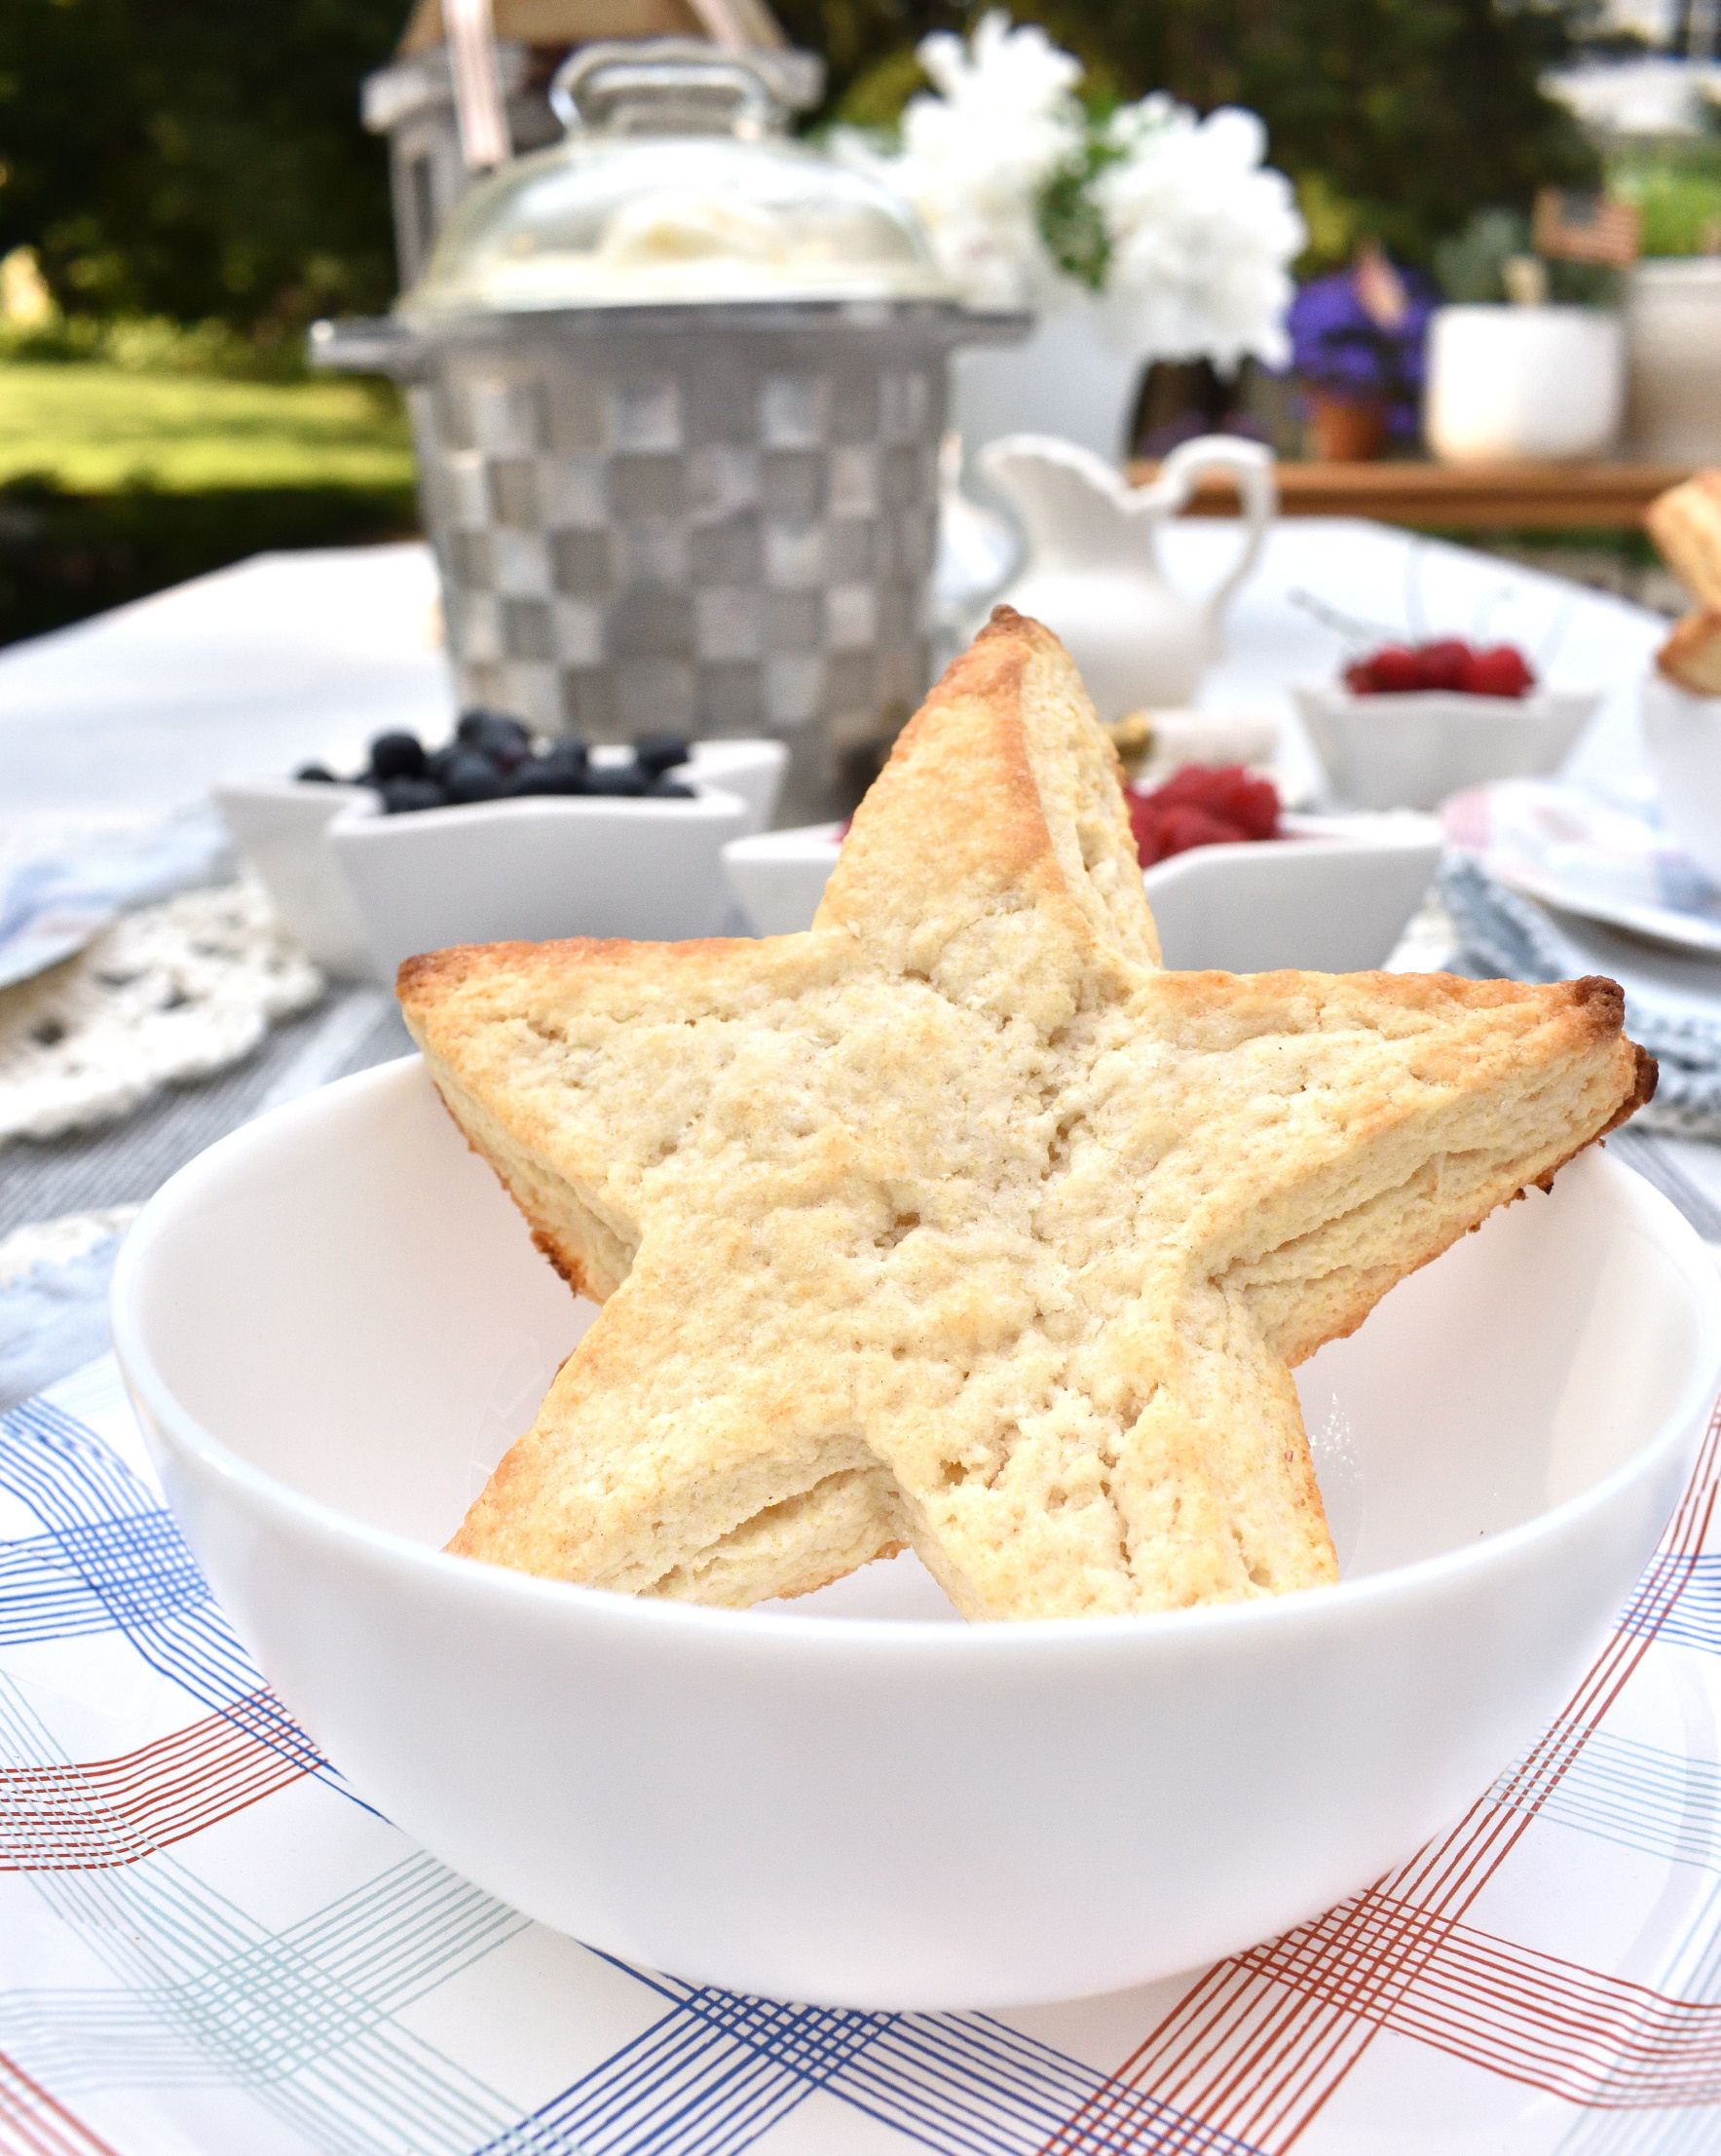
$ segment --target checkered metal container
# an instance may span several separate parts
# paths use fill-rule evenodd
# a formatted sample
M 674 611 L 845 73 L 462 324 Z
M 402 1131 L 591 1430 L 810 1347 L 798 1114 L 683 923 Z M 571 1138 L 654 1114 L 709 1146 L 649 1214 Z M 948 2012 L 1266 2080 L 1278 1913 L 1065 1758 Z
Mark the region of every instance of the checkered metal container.
M 712 86 L 681 58 L 664 73 L 682 88 L 673 135 L 627 135 L 624 155 L 662 182 L 654 193 L 591 140 L 521 161 L 468 198 L 420 287 L 389 321 L 318 325 L 313 352 L 323 366 L 388 371 L 408 385 L 425 517 L 442 575 L 447 631 L 463 699 L 600 740 L 662 729 L 706 736 L 773 734 L 791 746 L 782 815 L 799 821 L 849 808 L 929 682 L 938 476 L 950 351 L 964 343 L 1016 341 L 1028 318 L 976 315 L 944 298 L 907 209 L 796 144 L 691 133 L 689 92 Z M 784 231 L 788 268 L 723 252 L 737 228 L 743 246 Z M 873 248 L 873 258 L 846 266 L 832 236 Z M 611 74 L 647 76 L 636 48 Z M 580 303 L 546 305 L 560 279 Z M 607 191 L 600 214 L 586 207 L 596 176 Z M 696 297 L 702 276 L 731 296 Z

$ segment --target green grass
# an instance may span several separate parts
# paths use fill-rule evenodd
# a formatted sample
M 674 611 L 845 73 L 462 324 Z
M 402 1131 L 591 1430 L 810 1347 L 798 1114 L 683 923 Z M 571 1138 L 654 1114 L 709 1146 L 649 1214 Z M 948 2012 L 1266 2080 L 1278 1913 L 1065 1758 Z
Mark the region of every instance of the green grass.
M 221 489 L 332 488 L 386 493 L 412 487 L 414 470 L 407 428 L 393 399 L 367 383 L 346 380 L 279 384 L 144 373 L 100 363 L 47 364 L 0 363 L 0 483 L 25 474 L 47 478 L 62 491 L 93 496 L 144 485 L 165 493 L 199 493 Z
M 353 380 L 274 383 L 181 373 L 159 373 L 94 360 L 0 360 L 0 645 L 52 629 L 261 551 L 366 543 L 408 536 L 416 530 L 413 458 L 397 398 L 384 385 Z

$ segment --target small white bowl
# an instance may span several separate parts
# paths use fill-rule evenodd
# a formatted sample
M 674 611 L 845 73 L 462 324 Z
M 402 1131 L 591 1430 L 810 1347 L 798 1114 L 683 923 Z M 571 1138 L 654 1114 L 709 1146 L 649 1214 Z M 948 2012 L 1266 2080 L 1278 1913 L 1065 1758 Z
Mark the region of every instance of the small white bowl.
M 369 787 L 278 779 L 222 781 L 211 788 L 213 799 L 237 847 L 261 880 L 284 925 L 322 971 L 338 979 L 368 979 L 375 971 L 363 922 L 328 843 L 328 827 L 339 815 L 373 816 L 381 811 L 379 798 Z
M 260 875 L 287 925 L 332 974 L 392 981 L 401 958 L 453 943 L 587 935 L 668 941 L 717 934 L 730 927 L 730 905 L 719 859 L 723 843 L 767 825 L 780 791 L 789 752 L 779 741 L 748 738 L 699 741 L 678 775 L 696 788 L 693 802 L 581 796 L 538 796 L 386 816 L 371 789 L 277 780 L 224 783 L 213 791 L 237 842 Z M 598 748 L 593 762 L 625 762 L 627 750 Z
M 800 932 L 809 927 L 839 854 L 844 826 L 839 821 L 757 834 L 730 841 L 723 849 L 723 870 L 731 892 L 757 933 L 767 936 Z
M 1565 760 L 1602 701 L 1600 690 L 1542 689 L 1520 700 L 1470 696 L 1441 691 L 1360 696 L 1332 684 L 1299 684 L 1291 690 L 1296 706 L 1336 799 L 1369 811 L 1399 808 L 1433 810 L 1451 793 L 1497 778 L 1550 775 Z
M 1463 1811 L 1555 1714 L 1627 1599 L 1683 1482 L 1721 1372 L 1721 1284 L 1691 1227 L 1628 1168 L 1592 1151 L 1393 1293 L 1355 1337 L 1327 1347 L 1296 1374 L 1344 1575 L 1341 1585 L 1263 1603 L 1149 1617 L 963 1626 L 906 1557 L 792 1604 L 736 1613 L 551 1583 L 441 1554 L 440 1546 L 587 1322 L 412 1060 L 351 1078 L 257 1119 L 180 1171 L 150 1203 L 125 1242 L 113 1289 L 114 1341 L 172 1505 L 233 1623 L 290 1710 L 364 1798 L 480 1887 L 611 1954 L 751 1993 L 874 2009 L 976 2008 L 1131 1986 L 1241 1949 L 1366 1887 Z
M 1721 698 L 1703 698 L 1685 691 L 1652 668 L 1642 688 L 1640 713 L 1645 748 L 1658 790 L 1663 817 L 1678 847 L 1712 877 L 1721 882 Z
M 1423 815 L 1287 816 L 1281 841 L 1194 848 L 1146 869 L 1143 880 L 1168 967 L 1253 972 L 1287 966 L 1336 973 L 1383 965 L 1426 891 L 1440 859 L 1439 823 Z M 808 927 L 838 856 L 842 826 L 833 822 L 735 840 L 724 848 L 724 869 L 736 898 L 760 934 L 791 933 Z
M 1422 900 L 1439 865 L 1442 838 L 1435 818 L 1408 813 L 1346 816 L 1284 815 L 1280 840 L 1191 849 L 1148 867 L 1142 879 L 1168 967 L 1253 972 L 1288 967 L 1326 972 L 1363 971 L 1384 964 Z

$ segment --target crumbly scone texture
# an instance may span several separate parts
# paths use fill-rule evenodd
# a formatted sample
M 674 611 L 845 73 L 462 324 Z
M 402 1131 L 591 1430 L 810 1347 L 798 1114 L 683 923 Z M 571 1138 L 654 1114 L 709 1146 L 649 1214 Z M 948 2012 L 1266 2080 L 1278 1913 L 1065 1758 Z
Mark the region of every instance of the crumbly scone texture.
M 1721 607 L 1721 471 L 1702 471 L 1658 497 L 1645 512 L 1645 528 L 1677 578 L 1704 609 Z
M 1721 609 L 1705 608 L 1685 616 L 1675 624 L 1657 655 L 1658 669 L 1668 679 L 1696 696 L 1721 697 Z
M 1622 1037 L 1620 990 L 1602 979 L 1541 988 L 1436 976 L 1179 973 L 1162 970 L 1111 752 L 1064 648 L 1041 626 L 1001 609 L 913 721 L 860 811 L 810 932 L 758 942 L 515 944 L 444 950 L 401 967 L 400 1001 L 452 1115 L 502 1176 L 546 1254 L 604 1308 L 449 1546 L 475 1559 L 603 1587 L 732 1606 L 808 1589 L 909 1543 L 971 1619 L 1154 1611 L 1277 1594 L 1337 1576 L 1290 1367 L 1360 1323 L 1385 1290 L 1647 1099 L 1655 1068 Z

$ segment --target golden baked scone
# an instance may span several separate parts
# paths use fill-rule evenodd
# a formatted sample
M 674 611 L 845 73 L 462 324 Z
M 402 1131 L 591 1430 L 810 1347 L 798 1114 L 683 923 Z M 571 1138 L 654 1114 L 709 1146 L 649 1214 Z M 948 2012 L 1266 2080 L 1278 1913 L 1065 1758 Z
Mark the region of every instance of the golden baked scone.
M 452 1114 L 510 1189 L 543 1251 L 604 1308 L 449 1546 L 475 1559 L 609 1588 L 733 1606 L 810 1589 L 906 1542 L 970 1618 L 1105 1614 L 1242 1600 L 1332 1581 L 1336 1570 L 1289 1368 L 1361 1321 L 1385 1290 L 1648 1098 L 1655 1068 L 1621 1036 L 1621 991 L 1601 979 L 1540 988 L 1441 977 L 1163 972 L 1110 750 L 1064 648 L 1041 626 L 1001 609 L 913 721 L 858 813 L 810 932 L 755 942 L 507 944 L 438 952 L 400 968 L 401 1003 Z
M 1656 498 L 1644 514 L 1645 528 L 1674 574 L 1703 609 L 1721 608 L 1721 471 L 1703 471 Z
M 1721 608 L 1706 608 L 1680 619 L 1656 656 L 1657 668 L 1668 679 L 1696 696 L 1721 697 Z

